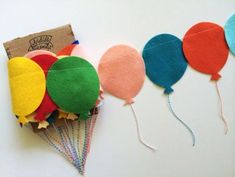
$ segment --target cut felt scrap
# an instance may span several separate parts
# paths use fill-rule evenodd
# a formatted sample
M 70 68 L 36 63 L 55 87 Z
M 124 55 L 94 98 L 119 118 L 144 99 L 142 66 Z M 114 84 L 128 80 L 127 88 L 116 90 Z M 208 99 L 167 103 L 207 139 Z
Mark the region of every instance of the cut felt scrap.
M 102 87 L 105 91 L 117 97 L 126 101 L 126 104 L 130 104 L 133 103 L 133 98 L 138 94 L 142 87 L 145 79 L 145 68 L 143 60 L 140 54 L 133 48 L 126 45 L 117 45 L 108 49 L 102 56 L 98 67 L 98 71 Z
M 46 91 L 43 99 L 42 102 L 36 111 L 37 115 L 36 113 L 35 119 L 39 121 L 43 121 L 45 120 L 47 115 L 57 109 L 57 106 L 52 100 Z M 38 55 L 31 58 L 34 61 L 42 68 L 45 74 L 46 77 L 47 75 L 47 73 L 51 66 L 58 60 L 55 56 L 46 54 L 41 54 L 43 55 Z
M 12 103 L 13 113 L 19 117 L 19 122 L 23 124 L 27 123 L 28 121 L 26 117 L 28 115 L 32 113 L 38 108 L 42 101 L 45 94 L 46 86 L 46 82 L 44 73 L 42 69 L 38 64 L 31 60 L 27 58 L 23 57 L 16 57 L 9 60 L 8 64 L 9 78 L 12 101 Z
M 94 67 L 90 63 L 83 59 L 75 56 L 66 57 L 62 58 L 53 64 L 48 72 L 47 77 L 47 86 L 48 92 L 53 101 L 64 111 L 72 113 L 80 114 L 79 118 L 83 119 L 87 119 L 89 112 L 95 104 L 98 98 L 99 94 L 99 79 L 96 71 Z
M 235 14 L 233 14 L 227 21 L 224 27 L 226 40 L 229 47 L 232 53 L 235 55 Z
M 208 22 L 201 22 L 191 27 L 186 33 L 183 39 L 183 50 L 186 58 L 190 66 L 200 72 L 211 75 L 211 80 L 217 80 L 221 77 L 218 72 L 222 69 L 226 62 L 228 57 L 228 52 L 229 52 L 227 44 L 226 44 L 224 31 L 222 27 L 214 23 Z
M 146 73 L 150 80 L 155 84 L 164 88 L 165 88 L 164 94 L 170 94 L 174 90 L 170 87 L 174 84 L 183 76 L 187 67 L 187 62 L 184 56 L 182 49 L 182 42 L 180 39 L 173 35 L 169 34 L 161 34 L 154 37 L 148 41 L 143 50 L 143 58 L 145 63 L 146 69 Z

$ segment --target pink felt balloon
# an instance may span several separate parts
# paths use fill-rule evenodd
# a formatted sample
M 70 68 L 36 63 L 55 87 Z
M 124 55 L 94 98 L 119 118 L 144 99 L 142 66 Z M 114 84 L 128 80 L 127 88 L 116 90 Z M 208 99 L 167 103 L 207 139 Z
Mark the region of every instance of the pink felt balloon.
M 81 45 L 79 44 L 80 45 L 76 45 L 73 49 L 71 53 L 71 56 L 78 56 L 86 59 L 87 57 Z
M 55 54 L 49 51 L 45 50 L 33 50 L 35 51 L 31 51 L 27 53 L 24 57 L 28 58 L 32 58 L 36 56 L 45 54 L 53 56 L 57 56 Z
M 126 104 L 130 104 L 134 102 L 132 99 L 138 94 L 142 87 L 145 79 L 145 66 L 143 60 L 141 56 L 135 49 L 125 45 L 116 45 L 107 50 L 102 57 L 99 64 L 98 68 L 98 72 L 101 84 L 103 89 L 113 95 L 126 101 Z

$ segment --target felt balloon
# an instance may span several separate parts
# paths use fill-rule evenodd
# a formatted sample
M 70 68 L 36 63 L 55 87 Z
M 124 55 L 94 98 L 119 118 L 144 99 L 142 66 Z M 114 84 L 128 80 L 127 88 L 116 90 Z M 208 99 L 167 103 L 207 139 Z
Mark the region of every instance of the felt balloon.
M 182 42 L 180 39 L 173 35 L 169 34 L 161 34 L 154 37 L 148 41 L 143 50 L 143 57 L 146 67 L 146 73 L 152 82 L 164 88 L 165 88 L 164 94 L 170 94 L 174 90 L 170 87 L 174 84 L 183 76 L 187 67 L 187 63 L 182 50 Z
M 142 87 L 145 79 L 145 68 L 143 60 L 140 54 L 133 48 L 126 45 L 115 45 L 107 50 L 103 55 L 100 60 L 99 66 L 98 67 L 98 71 L 102 87 L 105 91 L 121 99 L 125 100 L 125 104 L 130 106 L 133 113 L 135 119 L 138 137 L 139 140 L 143 145 L 152 150 L 155 151 L 156 149 L 150 145 L 144 142 L 142 138 L 140 133 L 138 119 L 132 103 L 134 103 L 133 98 L 138 94 Z
M 47 55 L 56 56 L 55 54 L 49 51 L 45 50 L 33 50 L 35 51 L 31 51 L 27 53 L 24 57 L 28 58 L 32 58 L 38 55 L 47 54 Z
M 168 34 L 161 34 L 155 36 L 148 41 L 143 50 L 143 56 L 146 67 L 146 71 L 147 75 L 153 83 L 164 88 L 165 88 L 164 93 L 168 95 L 168 102 L 170 110 L 175 118 L 189 131 L 192 137 L 193 141 L 193 147 L 195 144 L 195 136 L 193 132 L 189 126 L 180 119 L 174 111 L 172 107 L 169 94 L 173 92 L 172 85 L 179 81 L 184 74 L 188 65 L 183 53 L 182 48 L 182 41 L 174 35 Z
M 216 24 L 208 22 L 202 22 L 195 25 L 188 30 L 185 35 L 183 39 L 183 49 L 185 56 L 188 61 L 189 65 L 198 71 L 207 74 L 212 75 L 211 80 L 217 80 L 221 77 L 218 72 L 222 69 L 226 62 L 228 57 L 228 51 L 229 53 L 228 47 L 225 40 L 224 31 L 222 27 Z
M 226 40 L 229 47 L 232 53 L 235 55 L 235 14 L 233 14 L 227 21 L 224 27 Z
M 70 56 L 72 52 L 73 49 L 75 49 L 73 48 L 79 44 L 70 44 L 66 46 L 58 52 L 57 51 L 57 56 Z
M 36 113 L 35 119 L 39 121 L 43 121 L 45 120 L 47 115 L 57 109 L 57 107 L 48 94 L 46 90 L 43 100 L 42 101 L 42 102 L 36 111 L 37 115 Z M 46 77 L 47 75 L 47 73 L 50 68 L 57 60 L 57 58 L 51 55 L 45 54 L 41 55 L 38 55 L 31 58 L 34 61 L 42 68 L 45 74 Z
M 93 106 L 94 106 L 99 95 L 99 79 L 96 71 L 92 65 L 84 59 L 73 56 L 65 57 L 61 59 L 54 63 L 48 72 L 47 79 L 47 86 L 48 92 L 53 101 L 64 111 L 73 113 L 80 114 L 80 118 L 84 119 L 88 118 L 88 113 Z
M 133 99 L 138 93 L 141 89 L 143 85 L 145 78 L 145 68 L 143 60 L 141 56 L 134 48 L 124 45 L 116 45 L 107 50 L 103 55 L 101 59 L 98 67 L 98 71 L 102 87 L 106 91 L 115 96 L 121 99 L 124 99 L 126 103 L 124 104 L 129 104 L 133 103 Z
M 43 71 L 39 65 L 33 61 L 27 58 L 23 57 L 17 57 L 10 59 L 8 63 L 9 77 L 10 85 L 12 100 L 13 111 L 19 118 L 19 122 L 23 124 L 27 123 L 28 121 L 26 117 L 28 115 L 34 112 L 38 107 L 42 101 L 45 93 L 46 88 L 46 84 L 44 72 Z
M 86 58 L 87 57 L 81 45 L 76 45 L 73 49 L 70 55 L 73 56 L 78 56 L 84 58 Z

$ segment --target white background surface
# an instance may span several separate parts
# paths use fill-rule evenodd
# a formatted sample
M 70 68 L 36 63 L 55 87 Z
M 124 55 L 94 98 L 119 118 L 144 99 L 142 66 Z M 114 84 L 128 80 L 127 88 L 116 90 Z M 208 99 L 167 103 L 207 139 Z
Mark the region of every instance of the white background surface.
M 134 106 L 138 113 L 142 132 L 144 139 L 158 148 L 157 152 L 153 153 L 137 142 L 136 128 L 130 107 L 123 107 L 123 101 L 105 94 L 105 104 L 97 123 L 92 144 L 92 149 L 87 161 L 86 176 L 91 177 L 229 177 L 235 177 L 235 109 L 234 105 L 235 95 L 235 57 L 230 54 L 227 64 L 221 72 L 222 76 L 219 85 L 224 102 L 224 110 L 229 126 L 229 132 L 226 137 L 223 133 L 223 125 L 218 116 L 218 105 L 216 92 L 214 84 L 209 81 L 209 76 L 201 74 L 188 67 L 183 78 L 173 87 L 175 91 L 172 97 L 172 103 L 176 111 L 193 129 L 197 138 L 196 147 L 191 147 L 191 138 L 189 134 L 170 113 L 167 106 L 167 99 L 163 94 L 163 90 L 153 85 L 147 78 L 143 88 L 139 95 L 135 98 L 136 102 Z M 235 0 L 171 0 L 69 0 L 41 0 L 37 1 L 29 0 L 0 0 L 0 44 L 4 42 L 17 37 L 71 23 L 74 31 L 89 56 L 97 62 L 106 49 L 112 45 L 122 43 L 129 44 L 141 51 L 145 43 L 153 36 L 160 33 L 171 33 L 182 38 L 185 32 L 194 24 L 201 21 L 212 21 L 223 26 L 230 15 L 235 12 Z M 79 175 L 75 168 L 66 161 L 33 133 L 26 129 L 20 129 L 11 111 L 7 72 L 7 58 L 2 44 L 0 50 L 0 105 L 0 177 L 50 177 L 54 176 L 61 177 L 74 177 Z

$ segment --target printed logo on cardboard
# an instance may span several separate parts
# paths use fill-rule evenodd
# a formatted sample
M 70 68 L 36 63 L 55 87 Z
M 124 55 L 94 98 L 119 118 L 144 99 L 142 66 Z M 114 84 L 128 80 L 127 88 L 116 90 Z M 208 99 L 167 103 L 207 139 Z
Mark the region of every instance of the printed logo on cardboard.
M 29 51 L 37 50 L 41 49 L 45 49 L 50 50 L 53 48 L 53 45 L 51 41 L 52 40 L 52 36 L 50 35 L 41 35 L 36 37 L 35 37 L 30 40 L 29 41 L 30 46 L 28 50 Z

